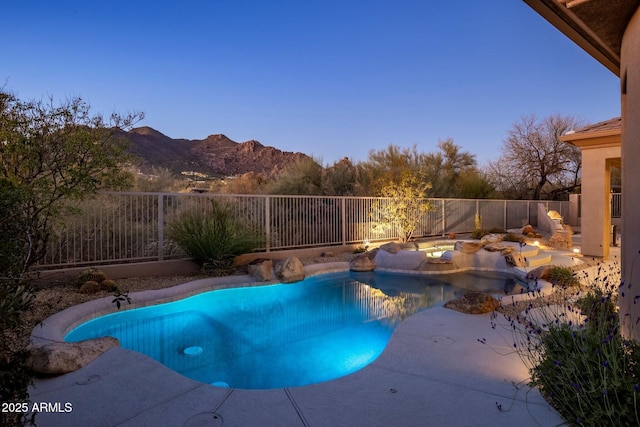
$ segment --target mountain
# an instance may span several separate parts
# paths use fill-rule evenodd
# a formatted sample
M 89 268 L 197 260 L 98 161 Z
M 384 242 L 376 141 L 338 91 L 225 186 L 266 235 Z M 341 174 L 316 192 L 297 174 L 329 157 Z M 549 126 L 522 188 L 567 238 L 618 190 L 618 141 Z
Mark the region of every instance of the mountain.
M 259 141 L 252 140 L 241 143 L 236 142 L 221 134 L 211 135 L 202 140 L 173 139 L 150 127 L 139 127 L 126 132 L 122 132 L 122 136 L 129 140 L 130 144 L 129 152 L 135 156 L 137 164 L 142 171 L 149 171 L 153 166 L 166 168 L 177 174 L 184 172 L 200 172 L 212 177 L 220 177 L 243 174 L 249 172 L 271 176 L 280 172 L 291 164 L 308 157 L 304 153 L 282 151 L 276 148 L 262 145 Z

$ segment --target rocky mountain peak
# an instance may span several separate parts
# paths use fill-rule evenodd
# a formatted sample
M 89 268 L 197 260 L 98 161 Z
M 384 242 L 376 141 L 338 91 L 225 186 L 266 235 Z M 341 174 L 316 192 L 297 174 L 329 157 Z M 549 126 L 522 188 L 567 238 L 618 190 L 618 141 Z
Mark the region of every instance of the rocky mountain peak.
M 188 171 L 203 173 L 212 177 L 221 177 L 235 175 L 239 175 L 250 172 L 267 176 L 275 175 L 300 159 L 309 157 L 302 153 L 286 152 L 273 147 L 266 147 L 257 140 L 251 140 L 240 143 L 234 141 L 222 134 L 213 134 L 202 140 L 173 139 L 150 127 L 141 127 L 133 129 L 124 135 L 130 140 L 130 152 L 138 158 L 139 167 L 144 170 L 150 169 L 154 166 L 167 168 L 176 174 Z

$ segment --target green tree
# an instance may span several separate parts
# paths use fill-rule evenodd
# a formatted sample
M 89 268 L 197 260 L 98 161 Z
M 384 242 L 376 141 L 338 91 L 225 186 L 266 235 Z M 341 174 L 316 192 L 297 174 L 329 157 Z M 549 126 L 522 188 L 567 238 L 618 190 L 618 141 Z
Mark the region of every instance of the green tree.
M 19 324 L 21 314 L 30 308 L 33 295 L 27 284 L 21 279 L 24 273 L 29 251 L 29 235 L 22 209 L 23 193 L 5 179 L 0 179 L 0 402 L 23 402 L 28 400 L 28 387 L 32 379 L 26 365 L 27 353 L 21 340 Z M 0 425 L 17 425 L 26 421 L 20 414 L 1 412 L 0 417 Z
M 89 105 L 80 98 L 74 98 L 55 106 L 54 101 L 23 101 L 6 91 L 0 88 L 0 178 L 5 179 L 21 192 L 23 197 L 21 206 L 28 226 L 26 230 L 30 243 L 27 266 L 32 265 L 44 256 L 47 243 L 53 227 L 64 212 L 71 208 L 73 202 L 94 195 L 99 189 L 120 188 L 131 183 L 131 176 L 121 168 L 127 156 L 127 144 L 119 136 L 122 129 L 129 128 L 144 115 L 137 113 L 123 115 L 113 114 L 106 120 L 100 115 L 91 115 Z
M 358 169 L 347 157 L 345 157 L 323 170 L 322 179 L 322 194 L 332 196 L 346 196 L 355 195 L 356 192 Z
M 53 228 L 64 213 L 73 208 L 73 202 L 92 196 L 101 188 L 117 188 L 130 182 L 130 175 L 122 171 L 122 163 L 126 157 L 126 146 L 117 136 L 121 128 L 130 126 L 143 114 L 130 114 L 124 117 L 113 113 L 107 122 L 99 115 L 90 115 L 88 105 L 78 97 L 57 105 L 40 101 L 22 101 L 0 87 L 0 354 L 0 402 L 27 402 L 30 378 L 26 365 L 27 351 L 23 348 L 22 337 L 16 329 L 21 314 L 31 306 L 32 294 L 26 275 L 28 269 L 44 256 L 48 240 Z M 0 420 L 1 425 L 17 424 L 29 421 L 13 414 L 1 413 Z
M 416 182 L 429 182 L 428 177 L 427 157 L 424 153 L 420 153 L 415 145 L 410 148 L 404 148 L 391 144 L 384 150 L 375 151 L 373 150 L 369 152 L 368 159 L 360 165 L 360 174 L 358 178 L 360 190 L 360 194 L 364 194 L 376 196 L 381 195 L 382 189 L 390 183 L 400 184 L 407 176 L 411 175 Z
M 266 187 L 265 191 L 270 194 L 291 195 L 322 195 L 322 176 L 323 168 L 318 162 L 310 158 L 304 158 L 291 165 L 269 183 Z
M 402 242 L 406 242 L 411 239 L 420 221 L 425 213 L 433 208 L 425 198 L 431 185 L 421 180 L 415 176 L 407 172 L 396 180 L 388 179 L 380 191 L 380 196 L 386 199 L 376 200 L 371 214 L 374 220 L 374 227 L 383 230 L 391 228 L 398 232 Z
M 451 197 L 484 198 L 493 193 L 493 187 L 478 168 L 474 154 L 464 151 L 451 140 L 447 139 L 438 143 L 438 151 L 425 153 L 419 152 L 416 145 L 411 148 L 401 148 L 391 144 L 386 150 L 370 152 L 367 161 L 358 166 L 361 171 L 357 176 L 357 182 L 358 193 L 364 195 L 378 195 L 388 179 L 396 183 L 400 182 L 407 173 L 417 178 L 418 182 L 427 182 L 431 184 L 430 197 Z
M 468 152 L 462 151 L 460 147 L 455 144 L 451 138 L 438 143 L 439 151 L 427 154 L 424 160 L 425 167 L 427 170 L 427 176 L 433 187 L 432 193 L 434 197 L 459 197 L 460 175 L 476 171 L 476 164 L 475 155 Z
M 478 199 L 497 198 L 498 194 L 486 175 L 483 171 L 471 169 L 460 173 L 456 180 L 455 193 L 456 197 L 467 199 Z

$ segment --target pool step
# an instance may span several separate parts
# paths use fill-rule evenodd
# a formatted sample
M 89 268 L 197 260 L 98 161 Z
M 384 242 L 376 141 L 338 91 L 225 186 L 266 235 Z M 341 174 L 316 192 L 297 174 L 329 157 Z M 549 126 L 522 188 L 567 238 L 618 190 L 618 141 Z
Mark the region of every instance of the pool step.
M 535 267 L 546 264 L 550 263 L 552 260 L 552 255 L 540 250 L 538 246 L 528 244 L 520 247 L 518 244 L 508 243 L 510 245 L 514 246 L 515 250 L 514 252 L 522 255 L 527 261 L 527 267 Z
M 544 252 L 540 252 L 534 256 L 526 257 L 527 263 L 527 267 L 535 267 L 546 264 L 550 263 L 552 260 L 552 255 Z
M 526 258 L 531 258 L 537 256 L 540 250 L 537 246 L 527 244 L 521 247 L 518 243 L 510 242 L 501 242 L 501 244 L 514 247 L 514 253 L 519 254 Z

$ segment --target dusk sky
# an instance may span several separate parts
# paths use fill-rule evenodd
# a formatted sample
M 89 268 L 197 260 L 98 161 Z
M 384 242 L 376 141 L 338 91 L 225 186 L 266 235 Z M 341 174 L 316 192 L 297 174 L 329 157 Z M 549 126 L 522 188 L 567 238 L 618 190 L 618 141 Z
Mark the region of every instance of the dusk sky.
M 538 15 L 521 0 L 467 0 L 438 2 L 426 0 L 195 0 L 168 1 L 74 0 L 46 1 L 7 1 L 2 5 L 0 84 L 24 100 L 52 97 L 58 101 L 78 95 L 89 103 L 94 113 L 143 111 L 147 118 L 137 126 L 150 126 L 173 138 L 204 139 L 207 135 L 221 133 L 238 142 L 254 139 L 286 151 L 301 151 L 329 164 L 346 156 L 355 161 L 365 160 L 370 149 L 381 150 L 392 144 L 404 147 L 416 146 L 423 152 L 435 151 L 439 140 L 452 138 L 459 147 L 476 155 L 480 165 L 499 157 L 501 144 L 512 125 L 523 115 L 534 114 L 540 117 L 559 112 L 592 123 L 620 116 L 619 79 Z

